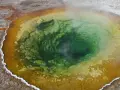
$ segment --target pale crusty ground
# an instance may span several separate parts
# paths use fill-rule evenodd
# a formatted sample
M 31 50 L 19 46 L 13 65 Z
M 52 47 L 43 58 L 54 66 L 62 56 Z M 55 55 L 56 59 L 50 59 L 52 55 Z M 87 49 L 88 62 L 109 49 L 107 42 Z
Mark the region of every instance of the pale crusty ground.
M 0 57 L 0 90 L 36 90 L 34 89 L 30 87 L 29 87 L 25 84 L 19 80 L 13 77 L 9 74 L 7 73 L 3 67 L 2 63 L 2 59 Z M 4 31 L 0 31 L 0 43 L 2 41 L 3 37 L 3 35 L 6 33 Z
M 31 12 L 31 11 L 43 9 L 53 7 L 59 6 L 63 4 L 62 0 L 25 0 L 27 1 L 23 0 L 0 0 L 0 6 L 11 5 L 11 4 L 16 7 L 17 4 L 17 9 L 18 9 L 23 12 Z M 9 74 L 3 69 L 2 60 L 0 57 L 0 90 L 36 90 L 34 89 L 30 87 L 29 87 L 25 84 L 19 80 L 13 77 Z M 104 90 L 120 90 L 120 80 L 115 80 L 117 81 L 114 81 L 111 85 L 104 88 Z M 2 42 L 3 37 L 5 34 L 5 32 L 4 31 L 0 31 L 0 42 Z M 21 1 L 23 2 L 20 2 Z

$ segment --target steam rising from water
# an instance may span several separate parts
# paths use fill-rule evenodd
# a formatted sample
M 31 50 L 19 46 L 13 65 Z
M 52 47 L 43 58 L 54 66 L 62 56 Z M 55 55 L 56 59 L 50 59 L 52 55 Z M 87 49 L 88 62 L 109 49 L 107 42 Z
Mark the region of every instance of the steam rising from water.
M 119 3 L 120 5 L 120 0 L 63 0 L 64 3 L 66 7 L 66 11 L 68 11 L 68 14 L 71 8 L 72 7 L 83 8 L 85 7 L 92 8 L 88 11 L 93 10 L 97 10 L 101 11 L 110 12 L 114 14 L 120 15 L 120 7 Z M 120 77 L 116 78 L 108 84 L 107 84 L 100 89 L 101 90 L 102 90 L 107 86 L 111 85 L 112 83 L 113 82 L 119 79 L 120 79 Z M 74 16 L 72 17 L 74 17 L 75 14 L 73 13 L 69 14 Z
M 120 10 L 118 6 L 120 5 L 116 4 L 120 2 L 119 0 L 114 1 L 116 0 L 104 0 L 106 1 L 102 0 L 64 0 L 64 3 L 66 7 L 66 9 L 69 13 L 70 17 L 72 17 L 73 18 L 75 14 L 71 12 L 70 11 L 71 7 L 79 7 L 77 8 L 86 7 L 90 7 L 92 11 L 93 10 L 97 10 L 95 9 L 102 10 L 114 13 L 120 15 Z
M 68 7 L 88 7 L 92 9 L 96 9 L 101 10 L 108 12 L 112 12 L 112 13 L 120 15 L 120 7 L 119 3 L 120 5 L 120 0 L 63 0 L 64 3 L 68 11 L 70 8 Z

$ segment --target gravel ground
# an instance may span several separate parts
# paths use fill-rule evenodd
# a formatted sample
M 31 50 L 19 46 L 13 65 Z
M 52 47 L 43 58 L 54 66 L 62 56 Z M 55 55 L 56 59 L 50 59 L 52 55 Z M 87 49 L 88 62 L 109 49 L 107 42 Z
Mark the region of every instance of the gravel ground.
M 20 80 L 17 79 L 12 76 L 8 73 L 7 73 L 3 67 L 2 63 L 2 59 L 0 57 L 0 90 L 36 90 L 34 89 L 30 87 L 29 87 Z M 0 42 L 2 42 L 3 37 L 5 34 L 5 32 L 4 31 L 0 31 Z
M 46 8 L 59 6 L 63 4 L 62 0 L 26 0 L 28 1 L 22 0 L 0 0 L 0 6 L 2 6 L 11 5 L 11 4 L 16 7 L 17 4 L 18 7 L 16 8 L 23 12 L 29 12 L 40 9 L 44 9 Z M 2 59 L 0 59 L 0 90 L 36 90 L 28 86 L 24 83 L 21 80 L 17 79 L 6 72 L 3 67 L 2 63 Z M 120 90 L 120 81 L 119 79 L 113 82 L 112 83 L 112 84 L 105 87 L 104 90 Z M 0 31 L 0 42 L 2 42 L 3 37 L 5 34 L 5 32 L 4 31 Z M 114 5 L 113 7 L 117 9 L 115 6 L 115 4 L 113 4 L 113 2 L 110 3 L 112 4 L 108 4 L 111 5 L 109 6 Z M 120 9 L 120 5 L 119 4 L 118 6 L 118 2 L 116 2 L 117 4 L 116 6 Z M 91 2 L 94 0 L 85 0 L 87 1 L 91 1 Z M 101 1 L 108 1 L 108 0 L 100 0 Z M 115 1 L 119 1 L 120 0 L 114 0 Z M 109 0 L 110 1 L 114 1 L 113 0 Z M 2 19 L 2 18 L 0 19 L 1 21 Z M 32 7 L 31 9 L 29 8 Z M 1 12 L 0 14 L 1 16 Z M 21 1 L 23 2 L 20 2 Z M 120 4 L 120 2 L 119 3 Z

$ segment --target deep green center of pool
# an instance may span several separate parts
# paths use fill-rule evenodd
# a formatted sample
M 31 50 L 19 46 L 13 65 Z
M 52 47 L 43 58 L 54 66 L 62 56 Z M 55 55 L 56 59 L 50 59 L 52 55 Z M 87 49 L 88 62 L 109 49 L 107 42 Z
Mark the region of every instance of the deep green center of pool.
M 19 57 L 23 60 L 26 65 L 27 66 L 38 67 L 43 72 L 52 73 L 56 73 L 58 69 L 62 70 L 66 70 L 70 67 L 74 65 L 76 65 L 84 61 L 88 60 L 92 57 L 98 52 L 100 48 L 100 44 L 102 45 L 100 41 L 101 41 L 102 34 L 104 30 L 105 29 L 101 27 L 97 24 L 95 24 L 85 20 L 62 20 L 52 19 L 50 20 L 44 21 L 36 25 L 36 29 L 31 31 L 24 31 L 23 35 L 21 37 L 17 42 L 17 48 L 16 52 L 19 53 Z

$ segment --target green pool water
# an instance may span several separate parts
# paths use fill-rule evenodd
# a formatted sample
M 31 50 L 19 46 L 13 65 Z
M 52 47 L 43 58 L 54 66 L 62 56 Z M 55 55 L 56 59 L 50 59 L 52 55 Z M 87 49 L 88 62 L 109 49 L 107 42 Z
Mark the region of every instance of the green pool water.
M 38 24 L 36 24 L 32 30 L 27 30 L 22 34 L 20 38 L 17 42 L 16 49 L 17 47 L 16 51 L 21 59 L 25 64 L 27 66 L 34 67 L 32 68 L 37 67 L 41 71 L 45 73 L 54 74 L 58 74 L 62 71 L 67 71 L 71 66 L 76 65 L 84 61 L 90 60 L 90 58 L 95 56 L 100 50 L 101 48 L 105 48 L 104 47 L 106 43 L 105 43 L 109 35 L 108 34 L 108 30 L 107 32 L 106 27 L 101 27 L 99 23 L 92 22 L 86 19 L 69 19 L 69 18 L 64 20 L 52 18 L 53 19 L 45 20 L 46 19 L 42 20 L 43 21 Z

